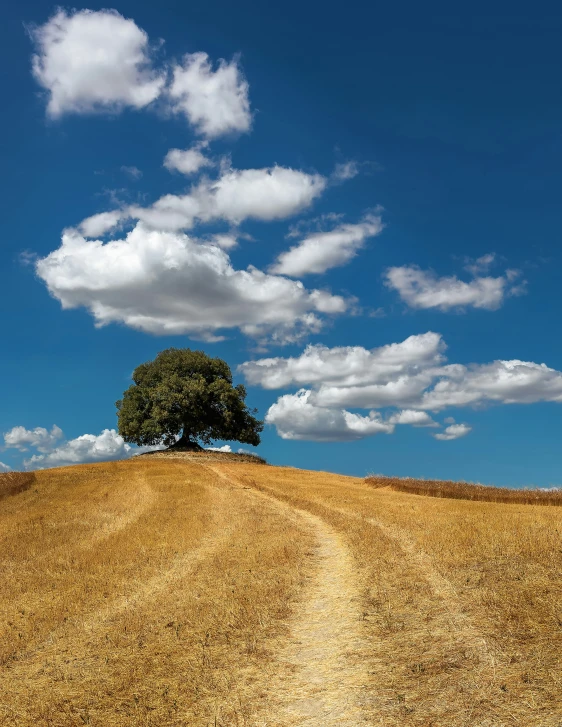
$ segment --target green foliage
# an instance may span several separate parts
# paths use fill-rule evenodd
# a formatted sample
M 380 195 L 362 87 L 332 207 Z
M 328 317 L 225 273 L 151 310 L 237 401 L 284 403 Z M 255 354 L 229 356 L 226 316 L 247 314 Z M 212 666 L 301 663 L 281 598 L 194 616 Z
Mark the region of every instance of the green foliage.
M 200 441 L 207 445 L 216 439 L 237 441 L 253 445 L 259 445 L 263 423 L 252 416 L 257 410 L 249 410 L 245 403 L 246 391 L 243 385 L 233 386 L 231 370 L 225 361 L 207 356 L 204 352 L 187 349 L 169 348 L 159 353 L 154 360 L 142 364 L 135 369 L 132 377 L 134 382 L 124 393 L 123 399 L 117 402 L 119 432 L 127 442 L 141 446 L 162 443 L 169 446 L 175 443 L 177 435 L 181 435 L 180 445 L 188 445 Z

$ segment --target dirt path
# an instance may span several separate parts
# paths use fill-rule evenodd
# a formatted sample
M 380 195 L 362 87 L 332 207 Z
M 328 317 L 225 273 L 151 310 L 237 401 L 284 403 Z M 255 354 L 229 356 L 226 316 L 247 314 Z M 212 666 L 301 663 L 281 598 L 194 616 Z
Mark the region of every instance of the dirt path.
M 359 693 L 365 682 L 364 666 L 356 658 L 362 646 L 359 628 L 359 599 L 354 580 L 354 564 L 348 549 L 336 532 L 316 516 L 299 511 L 315 531 L 318 545 L 314 556 L 316 573 L 302 606 L 291 626 L 291 638 L 279 659 L 285 668 L 284 673 L 271 689 L 270 698 L 289 719 L 288 724 L 349 727 L 360 723 Z
M 360 623 L 360 597 L 356 581 L 355 565 L 350 552 L 342 537 L 318 516 L 290 505 L 271 495 L 251 488 L 252 494 L 275 502 L 277 506 L 303 521 L 314 534 L 316 545 L 312 558 L 313 576 L 300 604 L 290 623 L 290 638 L 277 656 L 270 683 L 265 686 L 268 715 L 275 714 L 275 722 L 267 721 L 266 725 L 314 727 L 353 727 L 364 723 L 361 717 L 361 692 L 366 682 L 366 661 L 362 652 L 365 647 L 362 637 Z M 220 467 L 207 466 L 216 474 L 236 484 L 235 478 Z
M 404 555 L 408 557 L 409 562 L 415 565 L 420 575 L 429 585 L 443 612 L 443 619 L 447 621 L 449 629 L 465 646 L 476 654 L 481 661 L 495 666 L 495 658 L 487 641 L 468 615 L 464 612 L 459 596 L 452 583 L 446 578 L 440 574 L 429 554 L 422 550 L 402 528 L 387 524 L 376 518 L 368 517 L 323 503 L 323 506 L 346 517 L 358 520 L 363 520 L 380 530 L 384 535 L 396 543 Z

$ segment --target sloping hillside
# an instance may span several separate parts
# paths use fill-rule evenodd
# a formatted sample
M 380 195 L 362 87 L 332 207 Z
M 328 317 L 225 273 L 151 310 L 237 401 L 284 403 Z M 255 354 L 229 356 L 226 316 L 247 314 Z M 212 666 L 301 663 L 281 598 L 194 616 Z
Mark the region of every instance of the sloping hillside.
M 396 725 L 433 727 L 502 726 L 556 727 L 562 723 L 562 508 L 477 502 L 426 497 L 372 486 L 356 478 L 234 461 L 219 457 L 163 457 L 141 456 L 130 461 L 39 471 L 29 487 L 0 500 L 0 724 L 50 726 L 182 725 L 254 727 Z

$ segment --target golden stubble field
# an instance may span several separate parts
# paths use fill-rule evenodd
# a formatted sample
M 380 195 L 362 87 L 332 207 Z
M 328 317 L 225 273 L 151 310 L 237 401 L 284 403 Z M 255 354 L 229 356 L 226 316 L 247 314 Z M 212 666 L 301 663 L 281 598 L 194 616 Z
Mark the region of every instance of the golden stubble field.
M 358 727 L 362 725 L 440 727 L 562 727 L 562 508 L 539 505 L 507 504 L 421 496 L 351 477 L 241 462 L 219 456 L 187 457 L 145 456 L 124 462 L 77 466 L 38 472 L 21 487 L 0 484 L 0 610 L 0 724 L 18 727 L 131 726 Z

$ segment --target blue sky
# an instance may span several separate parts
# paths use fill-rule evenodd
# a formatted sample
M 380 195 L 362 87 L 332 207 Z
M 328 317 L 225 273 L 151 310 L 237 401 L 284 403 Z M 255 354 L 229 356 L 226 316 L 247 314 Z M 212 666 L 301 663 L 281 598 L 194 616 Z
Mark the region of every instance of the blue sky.
M 400 5 L 347 3 L 345 7 L 295 3 L 256 9 L 255 3 L 210 2 L 194 7 L 164 3 L 119 3 L 111 12 L 96 4 L 70 11 L 40 1 L 7 8 L 0 32 L 5 100 L 0 111 L 4 202 L 0 276 L 1 324 L 0 460 L 6 468 L 45 466 L 131 455 L 116 433 L 115 406 L 135 366 L 169 346 L 189 346 L 226 359 L 248 388 L 248 400 L 268 422 L 258 452 L 274 463 L 362 475 L 368 472 L 459 479 L 512 486 L 561 484 L 562 344 L 559 334 L 560 190 L 562 179 L 562 106 L 560 84 L 562 13 L 556 4 L 475 3 L 460 9 L 444 3 Z

